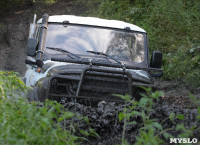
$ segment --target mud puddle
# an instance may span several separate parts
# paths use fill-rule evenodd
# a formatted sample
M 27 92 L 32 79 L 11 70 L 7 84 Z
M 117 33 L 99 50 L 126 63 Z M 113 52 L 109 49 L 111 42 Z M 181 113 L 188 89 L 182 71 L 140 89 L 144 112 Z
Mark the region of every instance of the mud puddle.
M 121 137 L 121 133 L 123 126 L 123 122 L 119 122 L 118 117 L 119 112 L 123 112 L 124 104 L 120 103 L 109 102 L 103 101 L 99 101 L 96 105 L 92 104 L 87 104 L 68 102 L 62 102 L 62 103 L 67 110 L 75 113 L 77 114 L 75 115 L 88 117 L 89 121 L 89 123 L 84 122 L 86 121 L 81 121 L 77 119 L 73 120 L 69 120 L 63 124 L 67 128 L 72 121 L 79 126 L 76 128 L 79 130 L 87 130 L 91 128 L 92 129 L 100 136 L 100 138 L 96 137 L 90 137 L 87 139 L 91 141 L 89 142 L 84 142 L 84 144 L 89 144 L 93 145 L 94 144 L 98 144 L 100 145 L 113 143 L 114 144 L 120 143 Z
M 124 121 L 120 122 L 118 116 L 119 112 L 123 112 L 124 104 L 122 103 L 118 103 L 102 101 L 97 103 L 95 107 L 91 105 L 85 105 L 80 103 L 68 102 L 61 102 L 67 110 L 75 113 L 81 116 L 87 116 L 89 120 L 89 124 L 84 121 L 77 120 L 73 120 L 76 122 L 78 130 L 87 130 L 91 127 L 101 138 L 93 137 L 88 137 L 89 142 L 84 142 L 84 144 L 93 145 L 93 144 L 102 145 L 112 145 L 121 144 L 122 133 L 123 127 L 123 122 Z M 151 118 L 156 119 L 157 122 L 161 123 L 164 129 L 171 128 L 175 127 L 177 124 L 184 123 L 185 126 L 188 127 L 194 126 L 196 122 L 196 117 L 198 114 L 197 106 L 193 105 L 190 98 L 185 96 L 179 96 L 175 96 L 178 94 L 171 94 L 171 96 L 166 93 L 168 95 L 161 96 L 159 100 L 153 106 L 154 112 L 151 116 Z M 139 128 L 143 125 L 141 119 L 136 117 L 133 119 L 138 123 L 135 125 L 129 125 L 126 127 L 125 138 L 131 145 L 136 141 L 136 137 L 139 132 Z M 169 117 L 172 112 L 176 115 L 182 114 L 186 118 L 182 121 L 178 120 L 180 119 L 175 119 L 173 124 L 170 120 Z M 175 128 L 169 132 L 176 137 L 181 132 L 177 132 Z M 198 130 L 194 130 L 194 136 L 200 140 L 200 135 L 199 137 L 200 131 Z M 69 126 L 72 120 L 64 123 L 64 127 Z M 184 100 L 180 97 L 182 97 L 186 100 Z

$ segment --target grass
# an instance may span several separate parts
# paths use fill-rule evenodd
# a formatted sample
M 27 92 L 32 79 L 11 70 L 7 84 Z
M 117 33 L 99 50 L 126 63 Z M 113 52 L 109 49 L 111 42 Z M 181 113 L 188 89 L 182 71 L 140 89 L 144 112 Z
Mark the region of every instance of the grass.
M 98 9 L 95 8 L 86 14 L 87 15 L 109 19 L 113 19 L 125 21 L 130 23 L 135 24 L 145 29 L 149 36 L 149 41 L 150 51 L 157 50 L 163 52 L 164 56 L 163 65 L 164 71 L 163 80 L 180 80 L 189 86 L 194 87 L 200 86 L 200 76 L 200 71 L 198 71 L 200 68 L 200 17 L 199 9 L 200 11 L 200 1 L 196 0 L 175 0 L 177 1 L 169 0 L 164 1 L 156 0 L 137 0 L 133 1 L 127 0 L 105 0 L 100 2 Z

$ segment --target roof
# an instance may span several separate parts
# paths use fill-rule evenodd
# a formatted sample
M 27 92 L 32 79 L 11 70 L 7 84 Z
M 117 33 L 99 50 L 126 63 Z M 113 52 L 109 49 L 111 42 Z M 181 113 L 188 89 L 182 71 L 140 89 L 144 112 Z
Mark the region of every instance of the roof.
M 135 25 L 121 21 L 115 20 L 109 20 L 103 19 L 92 17 L 85 17 L 70 15 L 55 15 L 53 16 L 49 16 L 49 18 L 48 22 L 52 22 L 63 23 L 63 21 L 70 21 L 68 22 L 74 24 L 89 25 L 94 26 L 107 27 L 112 28 L 123 29 L 129 26 L 130 30 L 141 32 L 146 32 L 145 30 Z M 40 19 L 39 18 L 38 23 L 42 23 L 42 19 Z

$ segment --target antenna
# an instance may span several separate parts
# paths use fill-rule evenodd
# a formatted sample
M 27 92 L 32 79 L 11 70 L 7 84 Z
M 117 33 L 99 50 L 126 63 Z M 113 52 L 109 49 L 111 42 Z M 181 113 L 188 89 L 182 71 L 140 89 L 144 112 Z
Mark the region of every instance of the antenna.
M 38 15 L 34 14 L 33 24 L 36 24 L 36 20 L 37 16 Z
M 36 23 L 36 19 L 37 15 L 35 14 L 34 13 L 33 23 L 30 24 L 29 37 L 30 38 L 34 38 L 35 36 L 34 37 L 35 33 Z

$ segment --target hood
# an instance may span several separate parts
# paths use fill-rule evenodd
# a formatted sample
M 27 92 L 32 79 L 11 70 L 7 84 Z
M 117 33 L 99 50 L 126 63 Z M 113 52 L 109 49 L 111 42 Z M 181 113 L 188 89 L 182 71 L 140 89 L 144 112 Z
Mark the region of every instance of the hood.
M 59 61 L 60 66 L 56 63 L 58 62 L 54 62 L 50 61 L 52 62 L 45 63 L 43 71 L 47 71 L 48 75 L 49 76 L 56 75 L 54 74 L 59 74 L 63 75 L 68 74 L 78 76 L 76 75 L 80 76 L 81 73 L 84 68 L 88 66 L 88 65 L 79 64 L 69 63 L 65 63 L 61 65 Z M 140 82 L 148 84 L 151 84 L 152 82 L 152 80 L 148 72 L 146 71 L 140 70 L 126 69 L 126 71 L 130 72 L 132 76 L 133 82 Z M 92 68 L 99 68 L 103 69 L 112 70 L 113 72 L 121 70 L 124 70 L 120 68 L 105 67 L 101 66 L 97 67 L 98 66 L 92 66 Z

